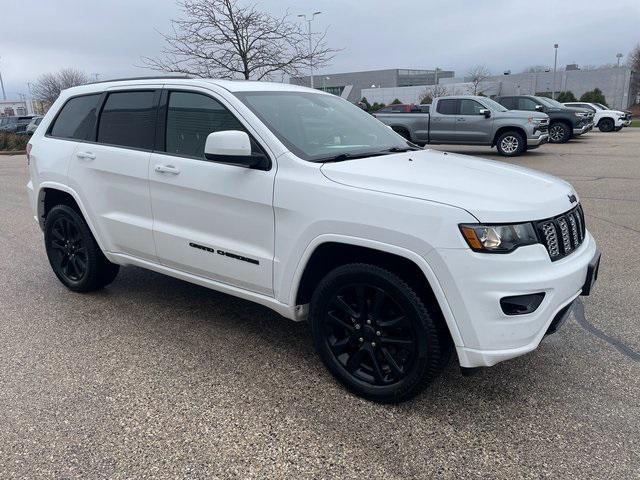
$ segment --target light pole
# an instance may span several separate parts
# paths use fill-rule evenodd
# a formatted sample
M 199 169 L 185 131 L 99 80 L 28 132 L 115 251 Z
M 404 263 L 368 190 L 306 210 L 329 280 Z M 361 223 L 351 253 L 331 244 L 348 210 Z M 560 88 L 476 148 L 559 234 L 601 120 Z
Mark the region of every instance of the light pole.
M 301 14 L 297 17 L 304 18 L 308 25 L 308 34 L 309 52 L 310 74 L 310 84 L 311 88 L 314 88 L 313 66 L 312 45 L 312 34 L 311 23 L 317 14 L 318 15 L 323 12 L 317 11 L 310 15 L 309 19 L 306 14 Z
M 35 107 L 32 90 L 32 84 L 31 82 L 27 82 L 28 89 L 30 102 L 31 112 L 33 114 L 35 114 Z
M 623 54 L 622 53 L 618 53 L 616 54 L 617 60 L 617 65 L 618 69 L 620 67 L 620 63 L 621 59 L 623 56 Z
M 5 101 L 7 100 L 6 94 L 2 77 L 1 70 L 0 73 L 0 85 L 2 92 L 4 102 Z
M 554 44 L 555 54 L 554 63 L 553 80 L 552 99 L 554 99 L 555 101 L 556 81 L 557 60 L 557 58 L 558 44 Z

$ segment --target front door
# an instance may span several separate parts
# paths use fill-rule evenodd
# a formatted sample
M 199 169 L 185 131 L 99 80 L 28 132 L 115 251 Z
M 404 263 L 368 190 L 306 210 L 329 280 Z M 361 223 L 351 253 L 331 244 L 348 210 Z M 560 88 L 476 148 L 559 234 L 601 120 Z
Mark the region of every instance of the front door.
M 459 108 L 459 114 L 456 118 L 456 135 L 458 142 L 462 143 L 477 144 L 491 144 L 491 138 L 493 119 L 492 117 L 487 118 L 479 112 L 487 108 L 477 101 L 472 99 L 460 99 Z
M 268 295 L 273 294 L 272 276 L 274 249 L 274 231 L 273 190 L 276 166 L 272 165 L 268 171 L 252 169 L 207 160 L 204 156 L 204 146 L 208 134 L 215 131 L 232 130 L 246 130 L 252 138 L 253 148 L 265 152 L 249 129 L 239 120 L 222 99 L 205 90 L 166 89 L 162 96 L 160 116 L 166 118 L 165 127 L 158 129 L 161 140 L 149 163 L 150 192 L 154 219 L 154 235 L 159 261 L 167 266 L 199 276 Z

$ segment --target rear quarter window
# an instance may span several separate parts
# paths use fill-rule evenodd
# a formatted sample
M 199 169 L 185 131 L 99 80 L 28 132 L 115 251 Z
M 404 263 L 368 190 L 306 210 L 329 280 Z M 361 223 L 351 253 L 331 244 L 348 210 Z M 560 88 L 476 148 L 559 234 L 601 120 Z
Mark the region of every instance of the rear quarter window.
M 93 134 L 94 130 L 99 102 L 101 93 L 70 98 L 61 109 L 49 131 L 49 135 L 55 137 L 79 140 L 89 140 Z

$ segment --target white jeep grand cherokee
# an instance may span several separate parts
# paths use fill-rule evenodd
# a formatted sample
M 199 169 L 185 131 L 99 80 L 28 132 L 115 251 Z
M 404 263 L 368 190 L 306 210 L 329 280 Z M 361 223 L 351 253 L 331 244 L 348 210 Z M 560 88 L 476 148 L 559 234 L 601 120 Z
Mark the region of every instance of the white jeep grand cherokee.
M 534 171 L 470 157 L 419 149 L 365 112 L 339 97 L 298 86 L 255 82 L 155 78 L 98 83 L 65 90 L 42 121 L 27 147 L 31 180 L 28 185 L 33 212 L 43 231 L 47 255 L 55 274 L 71 291 L 88 292 L 112 283 L 120 266 L 136 265 L 259 303 L 293 320 L 309 319 L 317 352 L 330 372 L 353 392 L 378 402 L 398 402 L 413 396 L 442 370 L 454 349 L 462 369 L 487 366 L 530 352 L 567 317 L 573 300 L 589 292 L 597 276 L 599 255 L 573 188 L 564 181 Z

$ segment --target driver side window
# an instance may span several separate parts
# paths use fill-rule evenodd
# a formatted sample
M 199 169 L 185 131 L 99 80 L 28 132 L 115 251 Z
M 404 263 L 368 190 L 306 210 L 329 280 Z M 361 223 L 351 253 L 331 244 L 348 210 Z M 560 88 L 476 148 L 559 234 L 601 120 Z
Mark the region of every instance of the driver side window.
M 519 98 L 518 101 L 518 110 L 533 111 L 535 111 L 537 103 L 532 100 L 528 98 Z

